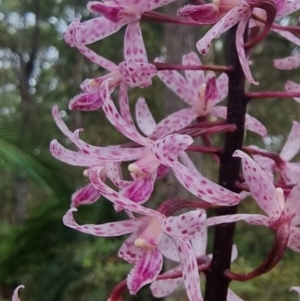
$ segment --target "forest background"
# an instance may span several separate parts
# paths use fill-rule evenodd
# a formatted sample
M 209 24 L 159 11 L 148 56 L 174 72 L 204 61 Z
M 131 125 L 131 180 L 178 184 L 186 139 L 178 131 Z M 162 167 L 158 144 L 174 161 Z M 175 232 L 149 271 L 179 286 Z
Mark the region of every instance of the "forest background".
M 51 157 L 49 150 L 50 139 L 57 138 L 66 144 L 70 144 L 56 128 L 51 115 L 51 107 L 57 103 L 63 117 L 71 129 L 85 128 L 83 139 L 94 145 L 109 145 L 126 141 L 110 126 L 101 111 L 89 112 L 69 111 L 67 107 L 70 99 L 80 92 L 79 85 L 84 79 L 99 76 L 105 72 L 86 59 L 75 49 L 69 47 L 62 39 L 69 23 L 77 16 L 84 20 L 91 17 L 85 8 L 87 2 L 80 0 L 0 0 L 0 199 L 0 300 L 10 300 L 14 288 L 20 284 L 26 284 L 26 289 L 21 296 L 22 300 L 61 301 L 87 301 L 106 300 L 115 284 L 125 278 L 130 266 L 115 256 L 123 238 L 97 238 L 82 234 L 62 225 L 62 217 L 69 207 L 72 193 L 86 182 L 81 169 L 69 167 Z M 286 290 L 292 285 L 300 286 L 299 254 L 288 250 L 283 259 L 270 273 L 245 283 L 233 283 L 233 289 L 244 300 L 282 301 L 297 300 L 298 296 Z M 269 135 L 263 140 L 247 132 L 247 144 L 254 144 L 272 151 L 280 150 L 294 120 L 300 121 L 300 107 L 291 99 L 270 99 L 251 103 L 250 113 L 266 125 Z M 142 29 L 149 60 L 164 54 L 170 62 L 179 63 L 183 54 L 196 50 L 195 43 L 209 28 L 181 27 L 142 21 Z M 253 71 L 254 78 L 261 82 L 259 90 L 283 90 L 284 84 L 290 77 L 300 83 L 300 75 L 297 70 L 272 72 L 272 59 L 286 57 L 297 51 L 292 44 L 272 33 L 255 49 Z M 234 269 L 242 272 L 251 270 L 259 264 L 267 253 L 273 236 L 265 229 L 238 223 L 236 235 L 240 255 L 234 264 Z M 132 110 L 137 97 L 144 95 L 157 122 L 169 113 L 182 105 L 171 92 L 166 91 L 159 79 L 155 78 L 154 85 L 146 89 L 134 89 L 130 91 Z M 101 223 L 117 218 L 110 203 L 103 199 L 93 205 L 80 208 L 79 223 Z M 93 49 L 101 49 L 101 54 L 114 62 L 122 61 L 124 29 L 110 37 L 93 45 Z M 201 58 L 203 62 L 225 64 L 225 45 L 218 39 L 208 57 Z M 181 193 L 171 177 L 155 188 L 156 197 Z M 147 286 L 135 296 L 125 296 L 126 300 L 153 300 Z M 201 172 L 215 179 L 216 166 L 205 157 L 210 164 L 204 166 L 198 157 L 197 162 L 202 165 Z M 166 7 L 167 13 L 175 14 L 178 7 L 187 1 L 178 1 Z M 177 295 L 173 300 L 186 300 L 185 295 Z M 244 201 L 243 206 L 248 206 L 247 211 L 252 207 Z M 298 16 L 294 16 L 294 24 L 298 21 Z

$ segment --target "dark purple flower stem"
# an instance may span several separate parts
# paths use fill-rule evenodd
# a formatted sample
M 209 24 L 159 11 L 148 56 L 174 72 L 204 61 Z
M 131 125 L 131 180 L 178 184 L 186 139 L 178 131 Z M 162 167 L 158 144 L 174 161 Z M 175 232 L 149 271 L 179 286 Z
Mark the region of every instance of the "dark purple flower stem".
M 206 209 L 215 208 L 219 206 L 200 200 L 188 200 L 180 198 L 173 198 L 165 201 L 157 208 L 157 211 L 164 215 L 165 216 L 169 216 L 180 210 L 188 208 L 191 209 Z
M 279 24 L 273 23 L 271 27 L 275 29 L 277 29 L 283 31 L 287 31 L 297 35 L 298 34 L 299 36 L 300 32 L 300 27 L 298 26 L 283 26 Z M 252 18 L 262 23 L 266 23 L 266 20 L 265 20 L 254 14 L 252 14 Z
M 217 121 L 203 121 L 197 122 L 186 127 L 185 129 L 198 128 L 206 128 L 219 125 L 223 125 L 227 123 L 226 122 L 225 120 L 221 120 Z
M 225 139 L 225 144 L 224 149 L 220 156 L 219 184 L 229 190 L 237 192 L 235 184 L 239 177 L 240 163 L 240 159 L 232 156 L 235 150 L 242 149 L 244 134 L 244 128 L 246 109 L 247 103 L 244 90 L 245 82 L 245 77 L 238 58 L 235 41 L 237 25 L 228 32 L 227 39 L 229 47 L 227 53 L 229 53 L 229 65 L 233 67 L 232 71 L 228 73 L 229 79 L 228 107 L 227 116 L 227 123 L 236 125 L 236 131 L 227 133 Z M 228 288 L 230 280 L 224 276 L 224 271 L 230 269 L 231 256 L 235 227 L 235 222 L 228 224 L 222 224 L 215 227 L 213 251 L 213 256 L 211 264 L 211 268 L 207 273 L 207 277 L 205 295 L 205 301 L 226 301 Z M 216 216 L 233 214 L 237 214 L 237 206 L 223 207 L 216 210 Z
M 285 164 L 285 161 L 281 158 L 279 154 L 268 151 L 263 150 L 259 149 L 256 149 L 248 146 L 244 146 L 243 149 L 243 151 L 249 154 L 260 155 L 264 157 L 272 159 L 275 162 L 277 166 L 281 166 L 281 165 Z
M 192 145 L 187 148 L 186 151 L 196 152 L 206 154 L 217 154 L 221 152 L 222 150 L 221 148 L 213 147 L 202 146 L 196 145 Z
M 300 97 L 300 92 L 289 92 L 275 91 L 272 91 L 268 92 L 247 92 L 246 95 L 248 101 L 253 100 L 263 99 L 270 98 L 285 98 Z
M 199 23 L 187 19 L 176 17 L 170 16 L 159 12 L 153 11 L 150 11 L 143 13 L 141 19 L 144 20 L 148 21 L 164 23 L 168 23 L 180 25 L 195 26 L 199 26 Z
M 233 69 L 229 66 L 209 65 L 185 65 L 168 63 L 154 62 L 149 62 L 154 65 L 155 65 L 158 71 L 161 70 L 179 70 L 177 71 L 186 70 L 200 70 L 209 71 L 220 72 L 224 72 L 226 73 L 231 71 Z
M 270 30 L 275 19 L 276 15 L 277 12 L 275 3 L 267 0 L 263 1 L 256 7 L 258 7 L 266 11 L 267 13 L 267 17 L 263 31 L 256 37 L 254 39 L 250 40 L 246 43 L 245 44 L 245 49 L 248 49 L 253 47 L 263 40 L 266 37 Z
M 276 266 L 283 256 L 285 252 L 289 238 L 290 230 L 290 226 L 291 220 L 279 220 L 278 222 L 279 226 L 276 230 L 276 235 L 271 249 L 268 256 L 264 262 L 259 266 L 252 271 L 245 274 L 240 274 L 229 271 L 229 270 L 224 273 L 227 277 L 233 280 L 240 281 L 245 281 L 259 276 L 269 271 Z

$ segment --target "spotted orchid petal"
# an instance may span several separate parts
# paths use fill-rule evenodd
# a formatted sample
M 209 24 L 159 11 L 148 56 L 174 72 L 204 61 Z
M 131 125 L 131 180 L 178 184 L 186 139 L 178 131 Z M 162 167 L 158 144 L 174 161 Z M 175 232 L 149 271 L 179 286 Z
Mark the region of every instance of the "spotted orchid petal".
M 115 128 L 130 139 L 141 145 L 145 146 L 149 146 L 151 145 L 151 141 L 149 139 L 142 136 L 135 130 L 131 127 L 128 127 L 127 123 L 125 121 L 121 116 L 117 110 L 111 97 L 110 94 L 108 86 L 109 84 L 109 80 L 106 80 L 102 85 L 100 91 L 101 96 L 103 100 L 103 109 L 106 115 L 106 117 L 112 124 Z
M 285 162 L 282 166 L 280 166 L 279 172 L 282 177 L 284 181 L 287 185 L 293 185 L 297 184 L 300 180 L 300 163 L 289 162 Z
M 66 149 L 62 146 L 55 140 L 52 141 L 50 145 L 50 150 L 56 155 L 58 159 L 64 162 L 69 163 L 65 160 L 72 162 L 71 165 L 77 165 L 78 161 L 77 157 L 78 155 L 81 159 L 85 156 L 87 158 L 82 160 L 78 166 L 93 166 L 103 162 L 100 160 L 107 161 L 107 160 L 114 161 L 127 161 L 134 160 L 142 156 L 144 152 L 144 148 L 120 148 L 119 146 L 99 147 L 93 146 L 84 142 L 79 137 L 79 133 L 83 130 L 81 129 L 74 132 L 74 133 L 70 131 L 59 114 L 58 107 L 54 106 L 52 110 L 52 114 L 56 124 L 63 134 L 67 137 L 80 149 L 82 153 L 71 151 Z M 93 165 L 92 161 L 94 157 L 96 161 L 95 161 Z M 69 153 L 70 157 L 66 159 L 66 157 Z
M 52 109 L 52 115 L 55 122 L 57 126 L 63 134 L 67 137 L 72 141 L 73 133 L 74 132 L 71 132 L 63 120 L 59 112 L 58 106 L 56 105 L 54 105 Z
M 292 81 L 287 81 L 287 84 L 286 82 L 285 87 L 286 91 L 291 92 L 300 92 L 300 84 L 298 84 Z M 294 101 L 295 99 L 299 104 L 300 102 L 300 97 L 294 97 Z
M 292 226 L 291 226 L 289 239 L 288 242 L 288 247 L 289 247 L 293 250 L 297 252 L 300 252 L 300 228 Z
M 178 216 L 173 216 L 162 219 L 162 223 L 161 225 L 165 233 L 176 239 L 190 240 L 197 232 L 201 230 L 203 222 L 206 218 L 206 213 L 202 210 L 194 210 L 189 212 L 182 214 Z
M 117 66 L 114 63 L 95 52 L 90 49 L 84 45 L 80 44 L 78 44 L 77 47 L 78 50 L 93 63 L 100 66 L 105 69 L 111 72 L 113 72 L 117 70 Z
M 196 90 L 197 91 L 201 85 L 205 83 L 205 76 L 204 71 L 198 70 L 185 70 L 185 76 L 187 81 L 192 88 L 192 90 Z M 190 66 L 188 65 L 195 66 L 200 66 L 202 65 L 200 60 L 198 56 L 195 52 L 191 52 L 186 55 L 183 55 L 182 60 L 182 64 L 186 66 Z
M 166 136 L 167 135 L 180 130 L 191 124 L 194 119 L 197 118 L 198 114 L 194 109 L 195 108 L 188 108 L 177 111 L 168 116 L 158 123 L 154 130 L 150 136 L 150 138 L 162 138 Z
M 161 254 L 158 248 L 157 248 L 143 252 L 142 256 L 129 273 L 127 280 L 127 286 L 129 290 L 130 294 L 135 295 L 139 290 L 143 286 L 154 281 L 157 277 L 161 270 L 163 265 L 163 259 Z
M 175 273 L 181 271 L 181 266 L 177 266 L 163 274 L 163 278 L 155 280 L 150 286 L 150 288 L 154 297 L 164 297 L 172 293 L 183 281 L 183 277 L 181 276 L 173 278 Z M 196 258 L 204 257 L 208 260 L 211 260 L 212 255 L 206 255 L 207 237 L 207 227 L 202 227 L 200 231 L 197 232 L 191 240 L 191 243 L 196 256 Z M 232 252 L 231 261 L 234 261 L 237 257 L 237 250 L 236 245 L 233 245 Z M 176 258 L 175 261 L 179 261 Z
M 292 227 L 295 226 L 299 226 L 300 224 L 300 215 L 298 214 L 296 214 L 296 217 L 295 215 L 292 221 Z
M 127 209 L 140 214 L 148 216 L 161 216 L 161 214 L 155 210 L 143 207 L 140 205 L 119 194 L 109 187 L 103 182 L 99 176 L 99 172 L 101 172 L 101 168 L 92 168 L 91 171 L 89 175 L 92 183 L 95 187 L 95 188 L 101 192 L 104 197 L 105 197 L 117 206 L 122 208 Z
M 69 207 L 78 207 L 82 205 L 91 204 L 95 202 L 100 198 L 101 194 L 100 192 L 96 190 L 92 184 L 89 184 L 81 188 L 75 192 L 72 196 L 71 201 L 71 206 Z
M 260 83 L 253 79 L 250 69 L 248 59 L 246 56 L 244 44 L 244 33 L 246 29 L 249 19 L 251 15 L 251 10 L 248 10 L 248 13 L 244 13 L 238 25 L 236 36 L 236 44 L 238 56 L 241 64 L 241 66 L 247 79 L 251 84 L 257 85 Z
M 179 9 L 177 13 L 178 16 L 185 17 L 190 19 L 200 24 L 204 25 L 209 24 L 213 24 L 217 22 L 221 19 L 224 14 L 220 12 L 218 7 L 216 4 L 210 3 L 209 4 L 195 5 L 187 5 Z
M 158 71 L 157 75 L 165 84 L 165 85 L 173 91 L 182 99 L 187 103 L 192 106 L 194 103 L 194 96 L 193 89 L 190 88 L 185 79 L 179 72 L 171 70 L 166 70 L 162 71 Z
M 293 125 L 291 130 L 286 141 L 284 146 L 281 151 L 280 155 L 283 160 L 288 161 L 289 161 L 299 152 L 300 148 L 300 123 L 293 121 Z
M 180 153 L 193 143 L 193 139 L 189 136 L 187 135 L 175 134 L 171 134 L 162 139 L 153 142 L 151 150 L 155 157 L 163 164 L 167 166 L 172 167 L 176 164 L 178 155 Z
M 119 162 L 106 161 L 104 166 L 105 168 L 106 176 L 112 181 L 114 185 L 120 189 L 124 189 L 132 182 L 123 179 L 123 178 L 120 165 L 122 164 Z
M 282 211 L 280 202 L 275 188 L 273 182 L 265 172 L 260 168 L 258 164 L 254 161 L 247 155 L 241 151 L 237 150 L 233 155 L 233 156 L 242 158 L 242 167 L 245 180 L 252 194 L 260 208 L 266 212 L 269 217 L 276 219 L 280 216 Z
M 18 298 L 18 293 L 21 288 L 24 289 L 25 287 L 24 285 L 20 285 L 14 290 L 12 298 L 12 301 L 20 301 L 19 296 Z
M 226 73 L 222 73 L 217 79 L 217 84 L 218 96 L 215 100 L 214 104 L 216 104 L 223 100 L 228 94 L 228 89 L 229 79 L 227 74 Z
M 188 241 L 180 240 L 175 240 L 178 249 L 178 253 L 180 260 L 184 282 L 184 286 L 185 286 L 189 301 L 198 301 L 203 300 L 201 293 L 199 282 L 199 278 L 197 261 L 192 247 Z
M 92 92 L 82 93 L 80 94 L 71 99 L 69 103 L 68 108 L 71 110 L 92 111 L 100 109 L 102 105 L 102 99 L 100 98 L 99 91 L 90 91 Z
M 76 166 L 82 166 L 86 167 L 98 165 L 102 165 L 103 161 L 111 160 L 112 161 L 127 161 L 134 160 L 138 158 L 144 154 L 144 150 L 140 148 L 128 148 L 102 147 L 94 147 L 87 144 L 89 152 L 83 153 L 69 150 L 63 147 L 57 140 L 53 140 L 50 144 L 50 150 L 52 155 L 59 160 L 68 164 Z
M 296 11 L 300 9 L 300 3 L 299 1 L 287 0 L 285 0 L 283 5 L 281 9 L 279 9 L 276 16 L 279 17 L 283 17 L 291 14 Z
M 250 9 L 248 4 L 245 3 L 241 5 L 233 8 L 208 31 L 204 37 L 197 42 L 196 46 L 199 52 L 204 55 L 208 53 L 211 43 L 212 40 L 219 37 L 221 34 L 228 30 L 236 24 L 243 18 L 249 14 L 249 9 Z
M 284 30 L 280 30 L 273 28 L 272 27 L 272 31 L 273 31 L 280 35 L 287 40 L 298 46 L 300 46 L 300 39 L 296 36 L 293 34 L 289 32 Z
M 88 58 L 94 63 L 99 65 L 105 69 L 112 71 L 116 68 L 116 64 L 105 58 L 101 56 L 85 46 L 89 42 L 88 38 L 93 38 L 93 33 L 100 33 L 100 30 L 95 29 L 95 27 L 91 29 L 88 27 L 97 23 L 101 23 L 104 18 L 97 18 L 85 22 L 81 24 L 78 19 L 71 23 L 66 34 L 65 35 L 65 39 L 68 44 L 73 47 L 75 46 L 82 54 Z M 102 24 L 97 24 L 99 26 L 98 28 L 102 26 Z M 115 26 L 113 24 L 112 28 Z M 86 33 L 86 35 L 83 34 Z M 101 37 L 102 38 L 105 36 Z
M 135 109 L 136 120 L 139 128 L 146 136 L 148 136 L 152 133 L 156 126 L 156 123 L 144 98 L 139 98 L 137 101 Z
M 182 185 L 189 191 L 193 194 L 207 202 L 212 203 L 218 205 L 232 206 L 237 204 L 241 200 L 239 195 L 224 188 L 202 176 L 200 173 L 194 170 L 190 170 L 179 162 L 176 163 L 172 168 L 175 176 Z
M 78 210 L 76 208 L 72 208 L 67 211 L 63 218 L 64 225 L 81 232 L 84 233 L 102 237 L 111 237 L 118 236 L 134 232 L 145 223 L 145 218 L 138 218 L 121 221 L 97 225 L 91 224 L 80 225 L 75 221 L 73 216 L 73 212 Z
M 166 257 L 173 261 L 178 262 L 179 262 L 178 252 L 177 249 L 174 239 L 169 236 L 170 235 L 163 234 L 159 243 L 159 248 L 162 254 Z
M 78 19 L 74 21 L 70 24 L 67 32 L 66 32 L 64 37 L 66 42 L 71 46 L 76 46 L 76 44 L 81 44 L 85 45 L 93 43 L 96 41 L 103 39 L 108 36 L 118 31 L 122 26 L 127 23 L 123 21 L 117 22 L 113 22 L 103 17 L 97 17 L 99 18 L 94 18 L 90 20 L 80 23 Z
M 248 114 L 246 114 L 245 117 L 245 127 L 246 129 L 259 135 L 262 137 L 266 137 L 268 133 L 266 127 L 259 121 L 255 118 Z
M 131 127 L 134 130 L 136 130 L 136 128 L 132 119 L 132 116 L 130 110 L 128 95 L 128 87 L 126 83 L 122 82 L 119 87 L 119 98 L 120 114 L 121 116 L 127 124 L 127 126 Z
M 195 234 L 191 239 L 191 243 L 193 247 L 196 257 L 198 258 L 202 256 L 206 255 L 207 239 L 208 241 L 207 232 L 207 227 L 202 226 L 202 227 L 199 232 L 198 230 Z
M 118 146 L 99 147 L 88 144 L 79 139 L 79 131 L 78 130 L 74 132 L 74 141 L 73 141 L 76 145 L 83 153 L 88 154 L 95 155 L 103 158 L 103 160 L 118 161 L 127 161 L 134 160 L 138 158 L 144 154 L 144 149 L 143 147 L 139 148 L 127 148 L 123 147 L 116 145 Z
M 274 161 L 270 158 L 259 155 L 254 155 L 252 156 L 256 163 L 266 172 L 273 173 L 275 169 L 276 165 Z M 250 147 L 256 150 L 258 150 L 264 152 L 265 150 L 260 148 L 255 145 L 251 145 Z M 273 179 L 273 175 L 272 174 L 271 179 Z
M 105 169 L 106 176 L 110 179 L 115 186 L 122 190 L 123 189 L 125 189 L 131 182 L 132 181 L 124 180 L 123 177 L 121 166 L 121 162 L 119 162 L 107 161 L 103 166 Z
M 170 274 L 170 276 L 176 272 L 182 271 L 181 270 L 181 266 L 178 266 L 174 268 L 163 274 L 166 278 L 166 279 L 158 279 L 151 283 L 150 288 L 152 293 L 154 297 L 158 298 L 162 298 L 172 293 L 183 281 L 182 277 L 174 278 L 167 278 Z
M 204 226 L 211 226 L 215 225 L 228 223 L 240 221 L 245 221 L 251 224 L 257 225 L 270 226 L 270 218 L 266 216 L 258 214 L 233 214 L 235 215 L 230 215 L 218 216 L 207 218 L 205 222 L 204 221 Z
M 300 215 L 300 204 L 299 200 L 300 190 L 300 182 L 298 182 L 292 189 L 287 198 L 284 206 L 283 213 L 286 215 L 284 216 L 291 217 L 293 220 L 296 215 Z
M 253 158 L 258 165 L 267 173 L 269 173 L 273 174 L 275 167 L 275 161 L 270 158 L 259 155 L 253 155 Z M 273 175 L 269 177 L 272 179 L 273 179 Z
M 290 56 L 282 59 L 278 59 L 274 60 L 274 65 L 277 69 L 284 70 L 290 70 L 296 68 L 300 66 L 300 54 L 295 54 L 297 55 Z
M 70 165 L 87 167 L 101 164 L 103 161 L 103 159 L 98 157 L 94 155 L 91 155 L 87 156 L 86 154 L 77 152 L 76 151 L 72 151 L 65 148 L 56 140 L 52 140 L 50 144 L 50 151 L 52 155 L 52 156 L 61 161 Z
M 143 63 L 135 62 L 130 62 L 124 61 L 119 64 L 119 70 L 123 77 L 123 80 L 131 87 L 140 87 L 144 88 L 150 86 L 152 83 L 151 78 L 157 74 L 157 70 L 155 66 L 154 65 L 142 62 Z
M 141 29 L 139 23 L 140 22 L 132 22 L 128 24 L 125 34 L 124 43 L 124 57 L 125 61 L 131 62 L 135 62 L 139 63 L 148 62 L 147 54 L 142 36 Z
M 136 203 L 141 204 L 147 201 L 151 195 L 153 191 L 154 187 L 154 183 L 157 177 L 157 175 L 155 172 L 148 175 L 142 174 L 138 174 L 135 180 L 130 183 L 126 188 L 121 191 L 121 194 L 125 196 L 127 198 L 135 202 Z

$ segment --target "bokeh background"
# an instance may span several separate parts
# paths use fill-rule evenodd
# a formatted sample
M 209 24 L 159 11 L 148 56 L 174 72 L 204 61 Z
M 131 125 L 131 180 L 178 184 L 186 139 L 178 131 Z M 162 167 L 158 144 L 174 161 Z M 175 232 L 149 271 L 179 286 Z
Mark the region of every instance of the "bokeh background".
M 125 278 L 131 267 L 117 257 L 117 251 L 124 238 L 97 238 L 82 234 L 67 228 L 62 223 L 62 217 L 69 207 L 72 193 L 87 182 L 82 168 L 70 167 L 52 158 L 49 152 L 49 142 L 55 138 L 71 149 L 73 145 L 62 136 L 52 120 L 51 109 L 54 104 L 58 104 L 63 118 L 71 129 L 84 128 L 83 139 L 94 145 L 108 145 L 127 141 L 108 122 L 101 110 L 93 112 L 71 112 L 67 109 L 69 100 L 80 92 L 79 85 L 86 78 L 97 77 L 105 73 L 102 69 L 91 63 L 75 49 L 69 47 L 62 39 L 69 23 L 77 17 L 85 20 L 92 17 L 85 8 L 87 1 L 77 0 L 0 0 L 0 201 L 0 300 L 10 300 L 14 288 L 21 283 L 27 287 L 20 294 L 23 301 L 91 301 L 106 300 L 115 284 Z M 238 295 L 247 300 L 297 300 L 297 294 L 287 292 L 291 285 L 300 285 L 299 254 L 288 250 L 279 265 L 269 273 L 246 283 L 233 283 L 232 287 Z M 254 100 L 249 106 L 249 113 L 264 122 L 270 135 L 264 140 L 247 132 L 245 144 L 256 144 L 269 150 L 278 151 L 282 146 L 294 120 L 300 121 L 300 105 L 291 99 Z M 195 43 L 209 28 L 177 27 L 173 25 L 155 24 L 142 21 L 142 29 L 150 62 L 160 55 L 166 55 L 169 62 L 179 63 L 182 55 L 190 51 L 196 51 Z M 279 71 L 273 68 L 272 59 L 284 57 L 296 52 L 298 48 L 272 32 L 265 41 L 255 48 L 252 58 L 254 78 L 260 81 L 260 86 L 251 87 L 251 91 L 272 90 L 284 90 L 284 84 L 288 78 L 300 83 L 299 70 Z M 273 238 L 272 232 L 262 228 L 239 223 L 237 227 L 236 241 L 240 256 L 232 267 L 236 270 L 246 272 L 258 265 L 266 256 Z M 184 105 L 155 78 L 153 86 L 143 90 L 134 89 L 129 92 L 132 109 L 137 98 L 144 95 L 157 121 L 176 108 Z M 108 201 L 101 199 L 98 203 L 80 208 L 77 218 L 79 223 L 102 223 L 123 218 L 121 214 L 116 214 Z M 124 28 L 117 33 L 91 46 L 96 51 L 115 62 L 122 62 Z M 178 186 L 171 178 L 156 183 L 155 196 L 158 200 L 170 195 L 179 195 Z M 226 64 L 226 54 L 223 39 L 215 42 L 209 55 L 202 62 Z M 216 167 L 210 158 L 198 156 L 195 160 L 204 174 L 216 180 Z M 136 296 L 125 296 L 125 300 L 153 300 L 147 286 Z M 248 198 L 241 206 L 241 212 L 258 212 L 254 202 Z M 176 8 L 188 2 L 178 1 L 165 8 L 165 12 L 175 14 Z M 282 24 L 297 24 L 298 14 L 281 20 Z M 186 300 L 185 294 L 178 294 L 170 300 Z

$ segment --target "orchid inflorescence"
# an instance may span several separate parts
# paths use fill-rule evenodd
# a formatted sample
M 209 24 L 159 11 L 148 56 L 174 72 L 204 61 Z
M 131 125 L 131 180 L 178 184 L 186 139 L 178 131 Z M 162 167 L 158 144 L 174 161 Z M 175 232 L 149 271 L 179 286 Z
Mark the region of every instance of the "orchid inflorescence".
M 154 297 L 163 297 L 174 291 L 179 284 L 183 282 L 189 301 L 224 301 L 241 300 L 228 287 L 228 279 L 242 281 L 251 279 L 269 271 L 278 263 L 287 247 L 299 253 L 300 249 L 300 174 L 300 163 L 289 162 L 300 150 L 300 123 L 294 121 L 290 133 L 280 154 L 271 153 L 255 146 L 243 146 L 245 128 L 265 138 L 268 131 L 261 122 L 246 113 L 246 105 L 252 98 L 281 97 L 294 97 L 298 103 L 300 99 L 300 84 L 288 80 L 285 86 L 287 92 L 245 92 L 245 78 L 250 84 L 258 85 L 251 73 L 249 61 L 252 49 L 265 38 L 271 30 L 298 46 L 300 28 L 295 26 L 282 26 L 278 20 L 300 9 L 300 0 L 221 0 L 210 3 L 192 3 L 179 9 L 177 18 L 153 11 L 176 0 L 109 0 L 88 2 L 88 10 L 101 16 L 82 22 L 77 19 L 70 24 L 64 38 L 70 46 L 75 47 L 93 63 L 107 70 L 108 74 L 92 79 L 85 79 L 80 88 L 84 91 L 69 102 L 69 109 L 87 111 L 102 110 L 113 127 L 129 139 L 130 143 L 111 146 L 93 146 L 80 139 L 81 129 L 71 132 L 60 115 L 58 106 L 54 106 L 52 112 L 56 124 L 63 134 L 77 147 L 77 151 L 67 149 L 56 140 L 51 141 L 50 150 L 55 158 L 70 165 L 85 167 L 89 184 L 73 193 L 70 208 L 63 218 L 63 224 L 80 232 L 102 237 L 109 237 L 130 234 L 119 249 L 119 257 L 133 265 L 126 279 L 117 285 L 110 297 L 111 301 L 121 300 L 121 294 L 127 288 L 131 294 L 135 294 L 148 283 Z M 211 29 L 197 42 L 196 47 L 201 54 L 208 53 L 212 40 L 230 30 L 231 60 L 228 66 L 203 65 L 195 51 L 183 55 L 181 65 L 167 63 L 160 57 L 149 63 L 140 25 L 142 19 L 153 21 L 193 25 L 212 25 Z M 236 247 L 232 244 L 234 223 L 241 220 L 250 224 L 265 226 L 274 230 L 275 238 L 269 255 L 261 265 L 246 274 L 238 274 L 230 271 L 230 261 L 237 257 Z M 144 97 L 139 98 L 135 105 L 135 117 L 131 113 L 128 94 L 132 88 L 151 86 L 153 76 L 158 76 L 165 85 L 172 90 L 186 103 L 187 107 L 169 115 L 156 124 Z M 72 214 L 82 205 L 95 203 L 101 196 L 112 202 L 116 211 L 125 211 L 126 220 L 97 225 L 79 225 Z M 155 210 L 151 202 L 154 186 L 171 172 L 183 187 L 196 197 L 193 201 L 178 198 L 162 200 Z M 124 41 L 124 60 L 116 64 L 90 49 L 88 45 L 115 33 L 126 25 Z M 188 152 L 212 153 L 220 164 L 219 184 L 203 176 L 190 159 Z M 244 191 L 248 192 L 266 214 L 237 214 L 237 206 L 244 197 Z M 206 255 L 207 227 L 226 224 L 224 228 L 216 227 L 216 233 L 225 242 L 221 250 L 215 244 L 213 255 Z M 300 54 L 291 57 L 276 59 L 273 65 L 278 69 L 289 70 L 300 66 Z M 214 133 L 225 133 L 224 148 L 214 146 L 210 138 Z M 219 282 L 211 280 L 216 276 L 224 282 L 226 291 L 212 294 L 213 285 Z M 179 262 L 178 266 L 168 271 L 162 271 L 164 257 Z M 206 290 L 204 299 L 200 290 L 199 273 L 206 274 Z M 205 208 L 216 208 L 216 216 L 207 217 Z M 130 178 L 123 177 L 122 170 L 125 166 L 129 169 Z M 194 143 L 195 137 L 205 137 L 201 146 Z M 113 101 L 112 92 L 118 88 L 118 100 Z M 218 104 L 227 98 L 227 107 Z M 17 289 L 12 300 L 18 300 Z M 299 288 L 291 287 L 299 293 Z

